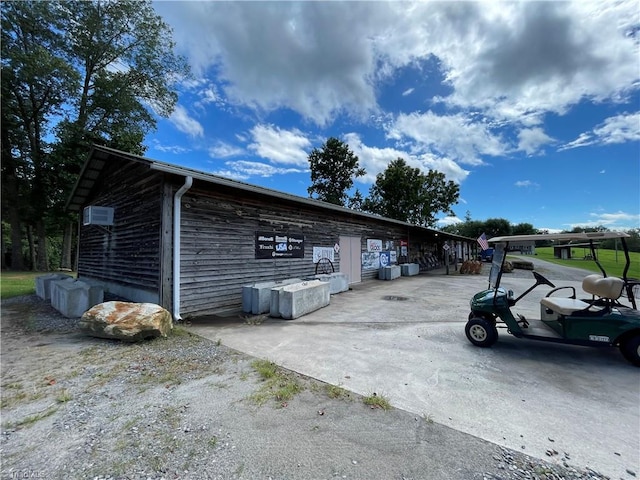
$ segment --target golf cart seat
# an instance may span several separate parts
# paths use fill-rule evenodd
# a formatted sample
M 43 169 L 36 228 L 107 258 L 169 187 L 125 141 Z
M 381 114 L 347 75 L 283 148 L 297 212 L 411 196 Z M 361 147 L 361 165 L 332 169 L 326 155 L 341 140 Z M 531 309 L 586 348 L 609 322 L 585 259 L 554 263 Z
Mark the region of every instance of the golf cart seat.
M 577 312 L 588 312 L 592 313 L 601 312 L 604 308 L 600 305 L 596 305 L 576 298 L 574 287 L 561 287 L 551 291 L 541 301 L 541 305 L 561 315 L 567 316 Z M 593 274 L 583 278 L 582 287 L 585 292 L 597 297 L 612 302 L 620 297 L 623 289 L 624 283 L 621 279 L 614 277 L 604 277 L 601 275 Z M 574 291 L 572 297 L 549 297 L 553 292 L 565 288 L 570 288 Z
M 582 283 L 582 287 L 584 291 L 600 298 L 610 300 L 616 300 L 621 296 L 624 285 L 624 281 L 622 279 L 615 277 L 604 277 L 598 274 L 592 274 L 585 277 Z

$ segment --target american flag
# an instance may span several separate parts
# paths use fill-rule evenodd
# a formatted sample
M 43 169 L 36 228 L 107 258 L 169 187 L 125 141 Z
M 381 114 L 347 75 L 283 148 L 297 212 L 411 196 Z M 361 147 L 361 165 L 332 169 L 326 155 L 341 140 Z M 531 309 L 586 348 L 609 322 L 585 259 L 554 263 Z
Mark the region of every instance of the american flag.
M 483 251 L 489 249 L 489 246 L 485 233 L 482 233 L 482 234 L 477 240 Z

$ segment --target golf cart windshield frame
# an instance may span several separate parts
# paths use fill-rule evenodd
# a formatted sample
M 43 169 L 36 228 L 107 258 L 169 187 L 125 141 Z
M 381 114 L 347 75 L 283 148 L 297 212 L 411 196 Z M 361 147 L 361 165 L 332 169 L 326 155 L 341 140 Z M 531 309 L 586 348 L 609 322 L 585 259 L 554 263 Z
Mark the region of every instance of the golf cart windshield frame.
M 503 268 L 510 243 L 543 240 L 558 240 L 568 242 L 574 240 L 588 242 L 590 247 L 592 258 L 602 273 L 604 277 L 608 276 L 598 259 L 594 241 L 613 238 L 620 239 L 625 257 L 625 265 L 622 277 L 626 284 L 630 280 L 627 276 L 630 266 L 630 258 L 626 240 L 630 236 L 622 232 L 584 232 L 582 233 L 518 235 L 495 237 L 489 239 L 489 243 L 494 243 L 494 255 L 489 276 L 489 288 L 496 290 L 499 288 L 502 276 Z

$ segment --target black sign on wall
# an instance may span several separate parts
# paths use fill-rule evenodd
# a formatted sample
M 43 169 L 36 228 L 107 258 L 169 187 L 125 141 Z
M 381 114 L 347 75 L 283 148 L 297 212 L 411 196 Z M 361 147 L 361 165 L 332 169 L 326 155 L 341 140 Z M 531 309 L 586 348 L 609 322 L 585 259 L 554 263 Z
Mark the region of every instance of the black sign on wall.
M 270 232 L 256 232 L 255 243 L 255 259 L 288 258 L 304 258 L 304 236 L 295 234 L 286 234 Z

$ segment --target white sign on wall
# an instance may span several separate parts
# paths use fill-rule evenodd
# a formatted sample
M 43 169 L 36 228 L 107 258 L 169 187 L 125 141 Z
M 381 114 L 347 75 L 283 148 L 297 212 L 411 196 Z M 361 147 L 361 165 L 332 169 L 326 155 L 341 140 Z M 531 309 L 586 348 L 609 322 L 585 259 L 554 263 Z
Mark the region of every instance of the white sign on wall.
M 334 260 L 334 247 L 317 247 L 313 246 L 313 264 L 318 263 L 319 260 L 323 258 L 328 258 L 333 264 Z
M 370 252 L 381 252 L 382 250 L 382 240 L 372 239 L 367 239 L 367 251 Z
M 362 255 L 362 270 L 371 270 L 376 269 L 376 270 L 380 268 L 380 252 L 362 252 L 361 257 Z

